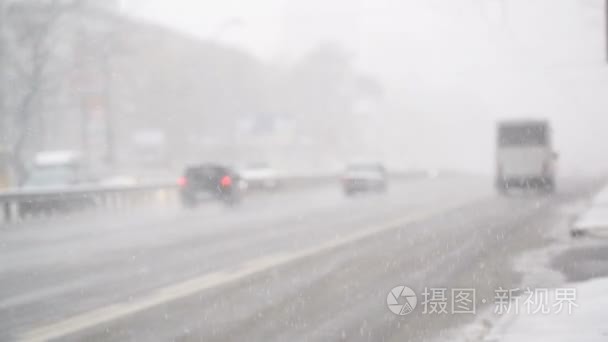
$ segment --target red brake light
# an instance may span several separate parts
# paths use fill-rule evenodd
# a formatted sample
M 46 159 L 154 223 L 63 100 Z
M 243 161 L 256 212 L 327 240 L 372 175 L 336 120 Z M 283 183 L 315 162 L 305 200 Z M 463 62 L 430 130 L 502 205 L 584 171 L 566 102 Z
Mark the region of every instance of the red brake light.
M 184 187 L 183 186 L 187 185 L 187 178 L 182 176 L 183 177 L 178 178 L 177 182 L 180 187 Z
M 226 187 L 231 186 L 232 182 L 232 180 L 230 176 L 226 175 L 227 176 L 222 177 L 220 181 L 221 186 Z

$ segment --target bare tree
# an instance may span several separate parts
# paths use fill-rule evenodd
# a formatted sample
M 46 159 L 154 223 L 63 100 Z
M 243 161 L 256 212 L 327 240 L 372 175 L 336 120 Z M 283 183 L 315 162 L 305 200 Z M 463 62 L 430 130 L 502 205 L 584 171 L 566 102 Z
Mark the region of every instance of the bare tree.
M 25 175 L 24 148 L 30 136 L 30 127 L 38 112 L 35 108 L 44 86 L 48 66 L 52 58 L 53 51 L 52 32 L 63 13 L 75 9 L 76 1 L 22 1 L 0 0 L 0 114 L 2 118 L 2 144 L 7 145 L 11 154 L 12 166 L 20 183 Z

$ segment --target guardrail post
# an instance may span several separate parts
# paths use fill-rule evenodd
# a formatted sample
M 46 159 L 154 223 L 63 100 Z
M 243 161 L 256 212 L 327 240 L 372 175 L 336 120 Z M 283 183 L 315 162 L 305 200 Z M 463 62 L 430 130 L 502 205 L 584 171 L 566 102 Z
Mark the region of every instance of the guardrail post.
M 116 210 L 120 210 L 123 209 L 123 202 L 121 197 L 119 193 L 113 193 L 113 197 L 114 207 Z
M 10 222 L 12 219 L 12 206 L 10 201 L 6 201 L 8 202 L 4 202 L 3 209 L 3 218 L 5 222 Z

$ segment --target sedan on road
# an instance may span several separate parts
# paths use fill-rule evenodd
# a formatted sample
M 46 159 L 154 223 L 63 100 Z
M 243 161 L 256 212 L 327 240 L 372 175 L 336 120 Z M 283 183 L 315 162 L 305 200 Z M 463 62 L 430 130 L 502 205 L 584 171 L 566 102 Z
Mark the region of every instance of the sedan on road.
M 239 171 L 239 174 L 246 183 L 249 189 L 276 190 L 280 185 L 278 172 L 268 164 L 263 162 L 256 163 L 252 163 L 247 165 Z
M 345 195 L 349 196 L 363 192 L 385 192 L 387 188 L 387 178 L 386 171 L 383 165 L 379 163 L 358 163 L 354 164 L 349 164 L 346 169 L 342 178 L 342 184 Z
M 195 207 L 201 202 L 207 200 L 219 200 L 229 205 L 233 205 L 239 202 L 241 197 L 240 180 L 239 175 L 227 167 L 214 164 L 200 164 L 202 165 L 192 166 L 187 168 L 183 176 L 178 179 L 178 183 L 180 187 L 180 199 L 184 207 L 190 208 Z

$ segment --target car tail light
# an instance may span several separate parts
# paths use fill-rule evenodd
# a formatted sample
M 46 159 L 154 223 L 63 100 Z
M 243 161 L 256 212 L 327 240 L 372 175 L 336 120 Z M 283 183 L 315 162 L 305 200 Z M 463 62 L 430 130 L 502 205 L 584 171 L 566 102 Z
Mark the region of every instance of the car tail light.
M 178 178 L 177 182 L 180 187 L 182 187 L 186 186 L 188 182 L 187 179 L 188 178 L 181 176 L 183 177 Z
M 226 187 L 231 186 L 232 184 L 232 180 L 230 176 L 226 175 L 227 176 L 222 177 L 220 181 L 221 186 Z

